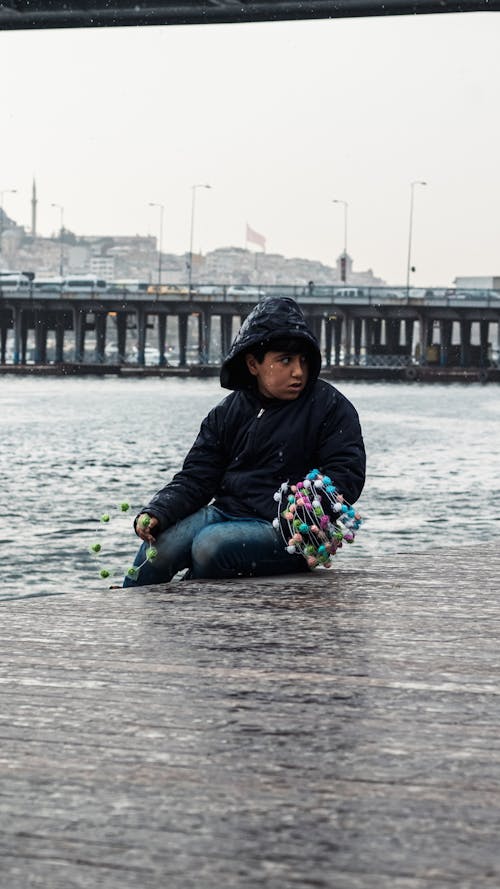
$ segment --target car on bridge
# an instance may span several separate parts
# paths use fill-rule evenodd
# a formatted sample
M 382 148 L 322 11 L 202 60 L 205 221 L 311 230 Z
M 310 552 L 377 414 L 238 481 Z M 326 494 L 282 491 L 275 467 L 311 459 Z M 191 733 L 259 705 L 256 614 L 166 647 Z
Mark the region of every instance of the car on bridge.
M 265 289 L 252 285 L 232 285 L 227 288 L 226 293 L 228 297 L 235 297 L 240 296 L 256 298 L 260 298 L 266 295 Z

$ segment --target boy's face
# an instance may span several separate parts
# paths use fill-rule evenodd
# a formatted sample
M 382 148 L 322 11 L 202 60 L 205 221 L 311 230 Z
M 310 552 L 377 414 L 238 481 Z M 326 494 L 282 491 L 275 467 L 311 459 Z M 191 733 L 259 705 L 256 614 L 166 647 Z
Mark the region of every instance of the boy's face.
M 245 356 L 248 370 L 256 379 L 259 392 L 266 397 L 284 400 L 293 400 L 299 397 L 307 383 L 309 372 L 307 354 L 299 354 L 280 351 L 267 351 L 261 364 L 251 353 Z

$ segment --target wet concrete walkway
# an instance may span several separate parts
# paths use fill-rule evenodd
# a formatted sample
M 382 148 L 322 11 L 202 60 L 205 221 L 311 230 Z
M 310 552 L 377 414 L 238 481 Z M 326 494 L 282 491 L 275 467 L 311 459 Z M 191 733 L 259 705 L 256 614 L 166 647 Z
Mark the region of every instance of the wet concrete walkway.
M 166 587 L 98 592 L 68 591 L 57 597 L 0 602 L 2 669 L 0 680 L 0 886 L 4 889 L 96 889 L 229 889 L 330 887 L 334 889 L 431 889 L 500 887 L 500 546 L 358 560 L 339 554 L 336 570 L 294 580 L 278 579 L 216 584 L 185 582 Z

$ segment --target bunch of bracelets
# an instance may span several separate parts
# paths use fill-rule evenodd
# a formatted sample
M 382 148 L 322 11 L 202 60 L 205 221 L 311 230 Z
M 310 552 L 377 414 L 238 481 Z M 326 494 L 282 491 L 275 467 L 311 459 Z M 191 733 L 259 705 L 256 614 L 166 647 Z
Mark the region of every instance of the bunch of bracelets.
M 99 571 L 99 575 L 103 580 L 118 574 L 123 574 L 135 580 L 139 575 L 141 569 L 146 563 L 155 559 L 157 555 L 157 548 L 151 545 L 145 548 L 145 560 L 138 566 L 133 565 L 125 569 L 125 571 L 115 570 L 109 567 L 102 567 Z M 103 555 L 104 549 L 103 544 L 98 540 L 89 545 L 89 550 L 90 554 L 99 558 Z M 111 513 L 107 512 L 101 515 L 100 520 L 101 528 L 108 527 L 112 519 Z M 118 514 L 128 513 L 130 507 L 128 502 L 121 502 L 118 508 Z M 143 515 L 141 523 L 144 530 L 149 524 L 150 520 L 149 516 Z
M 278 505 L 278 513 L 273 522 L 275 529 L 280 531 L 288 554 L 302 554 L 310 568 L 321 567 L 330 569 L 335 552 L 345 543 L 352 543 L 362 522 L 362 517 L 353 507 L 346 503 L 329 476 L 321 474 L 319 470 L 313 469 L 304 479 L 295 484 L 283 483 L 273 497 Z

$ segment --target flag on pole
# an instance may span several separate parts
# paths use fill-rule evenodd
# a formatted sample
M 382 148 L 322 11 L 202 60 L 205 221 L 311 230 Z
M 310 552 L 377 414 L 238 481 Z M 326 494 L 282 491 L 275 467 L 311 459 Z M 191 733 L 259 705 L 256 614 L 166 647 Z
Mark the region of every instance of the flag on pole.
M 266 246 L 266 238 L 262 235 L 258 233 L 250 227 L 247 222 L 246 227 L 246 240 L 256 244 L 261 247 L 265 252 Z

